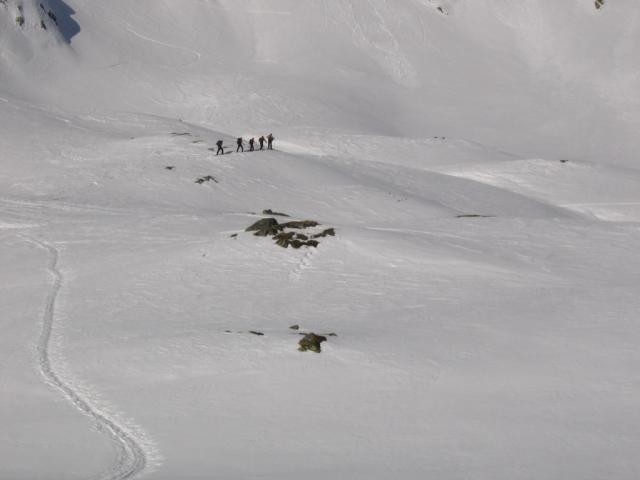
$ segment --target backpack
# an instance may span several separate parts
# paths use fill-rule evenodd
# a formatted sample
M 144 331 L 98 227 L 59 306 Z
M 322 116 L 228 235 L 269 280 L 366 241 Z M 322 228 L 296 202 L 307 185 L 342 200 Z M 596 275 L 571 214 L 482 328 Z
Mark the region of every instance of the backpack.
M 224 141 L 220 140 L 215 144 L 219 147 L 222 147 L 223 142 Z

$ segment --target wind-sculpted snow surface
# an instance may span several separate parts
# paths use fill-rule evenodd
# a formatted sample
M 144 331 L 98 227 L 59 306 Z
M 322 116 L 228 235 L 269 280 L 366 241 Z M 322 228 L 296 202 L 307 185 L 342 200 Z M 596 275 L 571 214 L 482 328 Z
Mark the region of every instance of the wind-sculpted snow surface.
M 640 479 L 639 365 L 640 171 L 637 166 L 640 13 L 633 0 L 606 1 L 598 10 L 592 0 L 183 0 L 70 0 L 45 3 L 77 23 L 42 29 L 31 1 L 22 26 L 14 20 L 16 2 L 0 0 L 0 419 L 0 478 L 200 480 L 387 479 L 489 480 Z M 313 219 L 336 233 L 314 249 L 281 248 L 244 230 L 272 212 L 284 212 L 293 221 Z M 218 140 L 227 146 L 274 132 L 275 150 L 214 155 Z M 328 337 L 319 354 L 296 350 L 303 331 Z M 48 292 L 41 324 L 38 310 L 45 288 Z M 45 285 L 44 252 L 51 282 Z

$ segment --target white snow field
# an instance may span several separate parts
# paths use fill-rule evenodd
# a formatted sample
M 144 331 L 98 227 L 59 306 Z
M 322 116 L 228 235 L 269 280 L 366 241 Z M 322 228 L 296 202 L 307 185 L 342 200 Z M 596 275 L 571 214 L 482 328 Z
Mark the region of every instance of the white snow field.
M 0 480 L 250 479 L 629 480 L 640 478 L 640 141 L 640 10 L 635 0 L 561 0 L 0 0 Z M 243 230 L 261 217 L 265 208 L 322 223 L 306 233 L 335 228 L 336 237 L 320 238 L 319 247 L 285 248 Z M 215 156 L 215 141 L 222 139 L 231 151 L 237 138 L 274 132 L 276 150 Z M 331 333 L 320 354 L 298 351 L 299 332 Z

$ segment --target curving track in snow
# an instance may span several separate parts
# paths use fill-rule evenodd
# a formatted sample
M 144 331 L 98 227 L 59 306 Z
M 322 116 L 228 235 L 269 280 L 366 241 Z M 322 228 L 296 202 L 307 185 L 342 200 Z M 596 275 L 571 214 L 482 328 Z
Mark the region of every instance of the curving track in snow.
M 40 372 L 49 384 L 61 392 L 74 407 L 94 421 L 98 430 L 108 435 L 113 441 L 117 452 L 115 464 L 106 472 L 95 478 L 101 480 L 127 480 L 132 479 L 142 473 L 147 465 L 147 455 L 139 442 L 113 419 L 110 418 L 84 398 L 67 382 L 58 374 L 51 360 L 51 340 L 54 327 L 56 304 L 59 293 L 63 283 L 63 276 L 58 267 L 59 252 L 52 244 L 30 237 L 21 235 L 22 239 L 39 247 L 47 252 L 48 256 L 47 270 L 53 281 L 47 297 L 43 316 L 41 333 L 37 345 L 37 353 Z

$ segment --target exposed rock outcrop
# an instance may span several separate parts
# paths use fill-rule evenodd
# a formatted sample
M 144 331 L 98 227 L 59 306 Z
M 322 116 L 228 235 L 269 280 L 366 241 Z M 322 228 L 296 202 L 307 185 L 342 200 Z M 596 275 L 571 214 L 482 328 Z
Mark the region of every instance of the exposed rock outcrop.
M 326 336 L 318 335 L 311 333 L 307 333 L 299 342 L 299 346 L 298 350 L 302 352 L 311 351 L 317 353 L 321 353 L 321 344 L 327 340 Z

